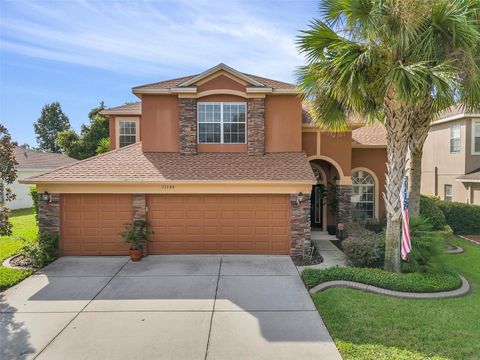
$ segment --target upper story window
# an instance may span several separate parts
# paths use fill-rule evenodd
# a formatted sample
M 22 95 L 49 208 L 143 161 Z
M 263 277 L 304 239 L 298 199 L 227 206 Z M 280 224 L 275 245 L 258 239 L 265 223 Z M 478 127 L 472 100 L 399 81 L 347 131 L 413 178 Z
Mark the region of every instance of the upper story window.
M 352 219 L 359 221 L 373 219 L 375 218 L 375 180 L 372 175 L 365 171 L 360 170 L 352 173 L 352 187 L 353 193 L 351 199 L 352 210 L 351 208 Z
M 477 120 L 472 120 L 472 154 L 475 155 L 480 155 L 480 119 L 475 119 Z
M 119 148 L 133 144 L 137 142 L 139 138 L 139 132 L 138 119 L 134 118 L 117 118 L 117 143 Z
M 453 199 L 453 194 L 452 185 L 450 184 L 445 184 L 444 187 L 444 200 L 447 201 L 452 201 Z
M 197 103 L 198 134 L 198 143 L 233 144 L 244 144 L 246 141 L 246 103 L 217 102 L 211 102 L 207 103 Z
M 461 125 L 459 124 L 452 124 L 450 127 L 450 153 L 460 153 L 460 149 L 461 143 L 460 144 Z

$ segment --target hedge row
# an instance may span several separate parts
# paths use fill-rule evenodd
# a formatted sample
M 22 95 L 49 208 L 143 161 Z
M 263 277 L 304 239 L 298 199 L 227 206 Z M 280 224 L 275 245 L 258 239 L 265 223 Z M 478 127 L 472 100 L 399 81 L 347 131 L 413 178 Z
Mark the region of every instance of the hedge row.
M 427 196 L 422 196 L 420 206 L 420 214 L 428 218 L 432 224 L 436 229 L 440 229 L 444 225 L 448 224 L 456 234 L 464 234 L 469 235 L 476 234 L 480 234 L 480 206 L 476 205 L 472 205 L 455 202 L 444 201 L 435 197 Z
M 318 284 L 330 281 L 339 280 L 353 281 L 386 289 L 398 291 L 413 292 L 435 292 L 446 291 L 456 289 L 461 286 L 461 279 L 457 274 L 449 272 L 432 274 L 412 273 L 392 273 L 380 269 L 370 268 L 334 267 L 325 270 L 311 269 L 306 269 L 302 274 L 303 280 L 308 288 L 312 288 Z

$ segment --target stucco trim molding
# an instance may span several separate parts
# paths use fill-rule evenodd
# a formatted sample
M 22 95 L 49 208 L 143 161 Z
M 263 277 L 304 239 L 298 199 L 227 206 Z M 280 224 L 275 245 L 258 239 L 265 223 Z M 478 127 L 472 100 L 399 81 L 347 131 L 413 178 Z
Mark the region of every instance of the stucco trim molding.
M 329 157 L 322 155 L 311 155 L 313 156 L 308 157 L 308 161 L 319 160 L 323 160 L 331 163 L 337 170 L 340 176 L 340 179 L 336 181 L 336 185 L 350 185 L 352 184 L 351 177 L 349 176 L 345 176 L 343 171 L 340 165 L 336 161 Z
M 230 73 L 235 76 L 253 85 L 258 86 L 263 86 L 265 85 L 244 74 L 226 65 L 226 64 L 221 63 L 209 69 L 190 79 L 178 85 L 178 87 L 183 87 L 188 86 L 194 84 L 212 74 L 218 71 L 223 70 Z

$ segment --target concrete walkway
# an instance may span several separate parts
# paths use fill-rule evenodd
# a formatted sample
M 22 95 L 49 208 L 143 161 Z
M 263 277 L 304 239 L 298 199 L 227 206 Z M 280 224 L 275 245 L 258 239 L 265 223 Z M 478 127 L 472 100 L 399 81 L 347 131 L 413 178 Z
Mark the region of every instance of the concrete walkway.
M 289 256 L 206 256 L 149 256 L 138 263 L 132 263 L 125 257 L 63 257 L 17 285 L 0 294 L 0 359 L 103 359 L 342 359 L 302 282 Z
M 331 241 L 336 241 L 336 237 L 323 232 L 317 231 L 312 231 L 311 240 L 317 250 L 323 258 L 323 262 L 321 264 L 309 266 L 299 266 L 297 267 L 300 272 L 307 268 L 324 269 L 336 266 L 341 266 L 339 267 L 347 266 L 347 259 L 344 253 L 339 250 Z

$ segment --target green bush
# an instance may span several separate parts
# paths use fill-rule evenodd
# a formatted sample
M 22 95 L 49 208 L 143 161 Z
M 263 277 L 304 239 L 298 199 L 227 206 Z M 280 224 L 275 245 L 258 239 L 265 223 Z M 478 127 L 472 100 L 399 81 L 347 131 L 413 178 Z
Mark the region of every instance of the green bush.
M 421 217 L 410 217 L 410 236 L 412 245 L 412 249 L 407 262 L 402 262 L 402 272 L 408 272 L 437 273 L 446 271 L 443 259 L 445 253 L 444 234 L 443 232 L 433 232 L 429 219 Z
M 434 230 L 440 230 L 444 228 L 447 223 L 445 216 L 437 203 L 440 201 L 437 197 L 427 196 L 422 195 L 420 199 L 420 215 L 428 219 Z
M 480 206 L 447 201 L 437 200 L 437 203 L 444 215 L 447 223 L 452 229 L 455 234 L 460 234 L 473 235 L 480 234 Z
M 456 273 L 448 272 L 432 274 L 412 273 L 401 274 L 388 272 L 380 269 L 366 268 L 340 267 L 334 267 L 324 270 L 312 269 L 310 268 L 303 271 L 302 276 L 305 283 L 308 288 L 312 288 L 318 284 L 330 281 L 339 280 L 353 281 L 382 288 L 398 291 L 415 292 L 435 292 L 446 291 L 456 289 L 461 286 L 461 279 Z
M 385 218 L 383 219 L 365 222 L 364 227 L 365 225 L 365 228 L 377 234 L 381 233 L 386 227 L 386 220 Z
M 349 224 L 347 227 L 348 238 L 342 241 L 341 245 L 343 251 L 352 265 L 358 267 L 374 267 L 378 265 L 382 256 L 382 254 L 377 236 L 374 232 L 367 229 L 360 224 Z
M 25 244 L 22 248 L 21 252 L 35 264 L 35 267 L 40 268 L 49 263 L 55 260 L 58 256 L 58 236 L 45 233 L 40 233 L 38 239 L 38 241 L 36 242 L 25 241 Z
M 29 190 L 33 203 L 35 211 L 35 217 L 38 222 L 38 195 L 37 191 L 36 186 L 32 185 Z

